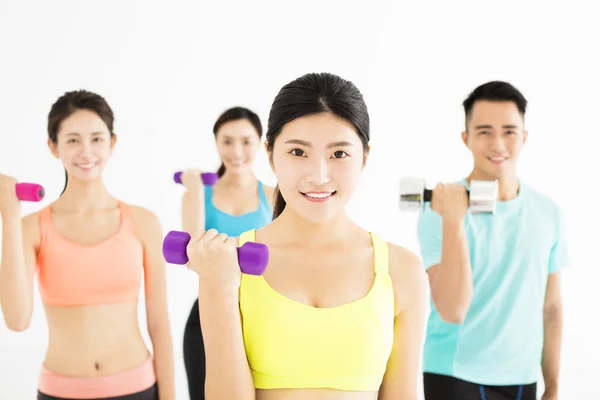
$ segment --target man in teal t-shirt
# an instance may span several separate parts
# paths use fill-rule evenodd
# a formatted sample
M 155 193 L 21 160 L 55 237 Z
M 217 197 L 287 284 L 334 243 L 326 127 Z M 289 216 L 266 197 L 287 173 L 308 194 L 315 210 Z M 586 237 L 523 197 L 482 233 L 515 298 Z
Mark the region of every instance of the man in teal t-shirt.
M 527 102 L 521 93 L 509 83 L 493 81 L 485 84 L 474 90 L 464 102 L 467 129 L 462 133 L 463 140 L 473 155 L 474 167 L 468 178 L 453 184 L 437 185 L 434 190 L 431 205 L 427 203 L 418 223 L 418 235 L 422 256 L 430 281 L 432 301 L 424 349 L 424 383 L 426 400 L 501 399 L 521 400 L 536 399 L 536 385 L 541 368 L 545 385 L 544 400 L 558 400 L 558 374 L 562 323 L 559 273 L 569 262 L 563 213 L 552 200 L 525 184 L 517 176 L 516 165 L 519 154 L 527 138 L 524 121 Z M 496 214 L 469 214 L 467 191 L 472 180 L 497 180 L 499 185 Z

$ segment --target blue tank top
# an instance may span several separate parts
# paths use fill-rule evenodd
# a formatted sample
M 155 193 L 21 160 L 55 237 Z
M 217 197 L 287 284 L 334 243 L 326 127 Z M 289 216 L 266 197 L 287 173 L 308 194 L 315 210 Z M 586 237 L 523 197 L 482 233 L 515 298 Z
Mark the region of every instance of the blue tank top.
M 272 221 L 272 208 L 267 199 L 264 190 L 262 182 L 258 181 L 259 206 L 255 211 L 249 212 L 242 215 L 236 216 L 223 212 L 215 207 L 212 200 L 213 195 L 212 186 L 205 185 L 205 229 L 207 230 L 212 228 L 216 229 L 219 233 L 224 233 L 231 237 L 239 237 L 243 232 L 254 229 L 259 229 Z

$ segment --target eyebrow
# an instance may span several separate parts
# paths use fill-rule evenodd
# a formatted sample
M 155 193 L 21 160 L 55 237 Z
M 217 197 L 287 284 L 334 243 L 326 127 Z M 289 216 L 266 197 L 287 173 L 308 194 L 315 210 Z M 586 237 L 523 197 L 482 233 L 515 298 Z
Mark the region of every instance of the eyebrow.
M 295 139 L 291 139 L 284 142 L 287 144 L 297 144 L 305 146 L 310 148 L 312 145 L 311 143 L 303 140 Z M 353 146 L 353 144 L 347 141 L 340 141 L 336 142 L 330 143 L 326 146 L 328 148 L 346 146 Z
M 476 131 L 478 129 L 493 129 L 492 125 L 479 125 L 475 127 Z M 519 127 L 515 125 L 503 125 L 502 128 L 505 129 L 518 129 Z
M 80 136 L 80 134 L 76 132 L 71 132 L 66 135 L 67 136 Z M 104 133 L 102 132 L 94 132 L 90 135 L 94 136 L 98 135 L 102 135 Z
M 233 140 L 237 138 L 236 137 L 227 135 L 224 134 L 223 137 L 225 139 Z M 249 135 L 245 135 L 238 138 L 242 139 L 246 139 L 251 138 L 254 136 L 251 134 L 247 134 Z

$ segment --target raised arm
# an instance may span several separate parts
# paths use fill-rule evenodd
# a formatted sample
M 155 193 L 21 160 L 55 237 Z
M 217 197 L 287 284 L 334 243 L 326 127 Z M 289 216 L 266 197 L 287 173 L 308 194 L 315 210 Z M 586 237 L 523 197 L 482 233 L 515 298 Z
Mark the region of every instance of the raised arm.
M 440 316 L 445 322 L 458 324 L 463 321 L 468 311 L 472 299 L 473 287 L 469 250 L 464 220 L 467 209 L 467 198 L 464 186 L 460 185 L 448 185 L 435 187 L 431 208 L 427 207 L 419 219 L 418 228 L 418 235 L 423 259 L 427 270 L 433 303 Z
M 160 220 L 150 211 L 137 207 L 132 207 L 136 229 L 143 243 L 144 251 L 145 283 L 145 293 L 147 320 L 147 326 L 154 352 L 154 363 L 156 372 L 160 400 L 170 400 L 175 399 L 175 389 L 174 366 L 172 338 L 167 303 L 165 262 L 161 252 L 163 236 Z
M 241 273 L 236 250 L 236 240 L 223 234 L 219 235 L 213 228 L 206 232 L 202 232 L 192 238 L 188 247 L 189 265 L 199 276 L 199 314 L 204 343 L 206 359 L 206 372 L 205 395 L 207 400 L 236 399 L 255 400 L 255 389 L 243 342 L 241 318 L 239 306 L 239 289 L 241 278 Z
M 0 304 L 3 310 L 5 322 L 8 328 L 15 331 L 23 331 L 30 325 L 33 309 L 33 279 L 35 268 L 36 253 L 39 241 L 39 220 L 37 214 L 33 214 L 21 219 L 21 206 L 16 194 L 16 185 L 17 181 L 13 178 L 0 174 L 0 216 L 2 220 L 2 256 L 0 260 Z
M 193 234 L 205 229 L 205 209 L 204 202 L 205 198 L 204 191 L 204 186 L 201 177 L 201 170 L 191 169 L 183 172 L 181 176 L 181 181 L 186 189 L 182 199 L 182 227 L 183 231 Z
M 392 351 L 378 396 L 378 400 L 417 400 L 419 391 L 419 378 L 421 374 L 420 365 L 426 320 L 427 290 L 427 279 L 421 262 L 416 255 L 400 247 L 389 244 L 390 256 L 390 274 L 394 288 L 396 307 L 396 313 L 394 327 L 394 341 Z

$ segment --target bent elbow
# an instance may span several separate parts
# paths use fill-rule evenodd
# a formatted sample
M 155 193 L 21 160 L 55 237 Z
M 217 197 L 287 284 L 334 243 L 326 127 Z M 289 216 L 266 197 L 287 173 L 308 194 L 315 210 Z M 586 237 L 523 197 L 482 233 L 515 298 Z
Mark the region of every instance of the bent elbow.
M 442 320 L 447 323 L 454 324 L 459 324 L 463 323 L 465 319 L 469 309 L 470 303 L 466 302 L 459 304 L 435 304 L 436 309 Z
M 11 331 L 20 332 L 24 331 L 29 328 L 29 327 L 31 323 L 31 318 L 6 318 L 5 316 L 5 323 L 6 325 Z
M 467 313 L 462 310 L 458 309 L 456 310 L 449 310 L 445 312 L 438 312 L 442 320 L 447 323 L 452 324 L 460 324 L 464 322 Z

